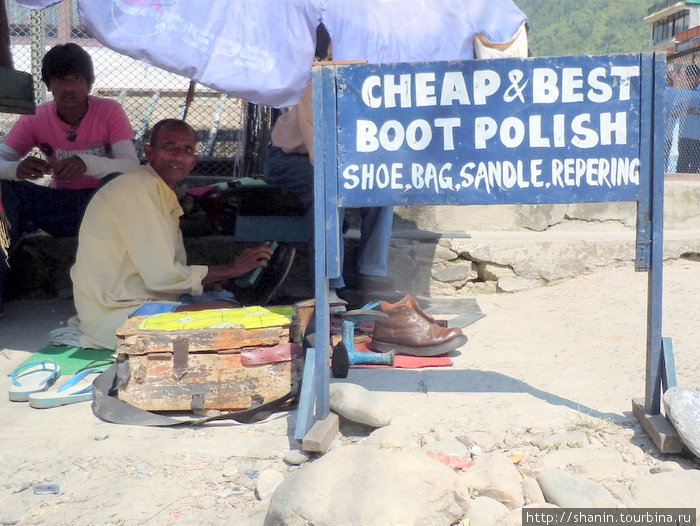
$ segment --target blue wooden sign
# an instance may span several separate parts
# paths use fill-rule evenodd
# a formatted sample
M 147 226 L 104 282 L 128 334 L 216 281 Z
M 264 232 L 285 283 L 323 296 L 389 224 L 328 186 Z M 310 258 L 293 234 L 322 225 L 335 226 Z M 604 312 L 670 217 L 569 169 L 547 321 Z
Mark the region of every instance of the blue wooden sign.
M 336 123 L 337 206 L 354 207 L 374 205 L 440 204 L 554 203 L 637 200 L 642 162 L 640 112 L 642 101 L 641 55 L 612 55 L 369 65 L 346 65 L 334 67 Z
M 341 228 L 339 208 L 393 205 L 559 203 L 637 201 L 637 269 L 649 272 L 647 323 L 647 357 L 644 407 L 633 404 L 635 413 L 652 437 L 662 436 L 648 415 L 659 415 L 662 391 L 674 385 L 673 358 L 670 340 L 661 336 L 661 313 L 663 256 L 664 128 L 665 54 L 646 53 L 638 55 L 587 56 L 369 65 L 327 64 L 313 68 L 315 165 L 314 200 L 316 345 L 307 349 L 295 436 L 301 441 L 314 423 L 314 441 L 322 433 L 329 441 L 334 432 L 329 401 L 330 317 L 328 307 L 328 278 L 340 275 L 339 244 Z

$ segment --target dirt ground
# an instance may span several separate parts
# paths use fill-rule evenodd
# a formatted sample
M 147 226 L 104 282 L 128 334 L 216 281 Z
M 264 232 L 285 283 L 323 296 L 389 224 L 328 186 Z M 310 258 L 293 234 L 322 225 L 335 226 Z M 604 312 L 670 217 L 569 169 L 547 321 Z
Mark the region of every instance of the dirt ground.
M 416 370 L 352 369 L 347 380 L 374 391 L 395 409 L 393 424 L 408 428 L 417 435 L 429 433 L 456 435 L 477 429 L 498 435 L 513 426 L 544 426 L 556 429 L 583 419 L 603 419 L 624 430 L 634 429 L 638 445 L 654 450 L 631 413 L 631 398 L 644 396 L 646 342 L 647 276 L 626 263 L 525 292 L 477 296 L 477 302 L 486 316 L 464 329 L 470 340 L 454 357 L 454 367 Z M 42 410 L 0 396 L 0 524 L 94 525 L 211 524 L 262 525 L 268 499 L 258 500 L 255 491 L 256 478 L 263 470 L 274 469 L 284 474 L 296 469 L 283 462 L 284 453 L 299 446 L 293 439 L 296 411 L 282 412 L 256 424 L 219 423 L 201 428 L 154 428 L 113 425 L 96 419 L 88 402 Z M 679 386 L 700 388 L 700 343 L 700 261 L 676 260 L 664 264 L 663 336 L 672 338 Z M 32 301 L 9 302 L 6 316 L 0 323 L 0 390 L 7 392 L 10 383 L 7 373 L 45 343 L 47 331 L 60 325 L 71 312 L 70 300 Z M 38 483 L 56 483 L 60 488 L 57 494 L 34 494 Z

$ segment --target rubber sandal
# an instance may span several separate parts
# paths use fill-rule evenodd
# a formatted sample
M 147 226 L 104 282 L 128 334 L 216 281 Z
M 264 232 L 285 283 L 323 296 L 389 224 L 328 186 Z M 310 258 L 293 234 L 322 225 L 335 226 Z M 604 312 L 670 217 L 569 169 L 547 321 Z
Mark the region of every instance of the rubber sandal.
M 113 357 L 111 358 L 96 359 L 88 363 L 83 367 L 77 371 L 76 370 L 76 375 L 81 373 L 85 370 L 90 369 L 94 369 L 98 372 L 102 372 L 112 365 L 116 362 L 116 358 Z
M 104 367 L 95 367 L 84 369 L 75 375 L 63 384 L 55 391 L 50 391 L 33 393 L 29 397 L 29 404 L 35 408 L 48 408 L 75 403 L 92 400 L 93 396 L 93 389 L 92 382 L 85 379 L 86 375 L 102 373 L 106 368 Z
M 48 359 L 46 360 L 29 362 L 21 365 L 11 372 L 11 387 L 9 391 L 9 397 L 10 401 L 28 401 L 31 394 L 44 391 L 54 383 L 60 375 L 60 366 L 53 360 Z

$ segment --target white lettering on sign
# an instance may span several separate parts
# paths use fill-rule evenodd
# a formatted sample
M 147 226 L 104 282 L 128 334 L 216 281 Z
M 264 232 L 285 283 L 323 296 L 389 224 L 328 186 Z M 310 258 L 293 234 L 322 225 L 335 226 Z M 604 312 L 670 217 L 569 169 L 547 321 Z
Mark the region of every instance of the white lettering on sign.
M 368 108 L 398 108 L 462 105 L 482 106 L 489 103 L 503 85 L 501 75 L 496 71 L 488 69 L 476 69 L 469 78 L 463 71 L 446 71 L 439 79 L 435 72 L 418 72 L 411 74 L 368 75 L 364 80 L 361 89 L 361 99 Z M 601 103 L 615 99 L 621 101 L 631 100 L 631 80 L 640 75 L 640 67 L 636 66 L 612 66 L 608 69 L 601 67 L 594 68 L 585 75 L 581 67 L 565 67 L 558 70 L 543 67 L 533 68 L 529 78 L 525 78 L 522 71 L 514 69 L 507 73 L 508 88 L 503 95 L 502 102 L 518 101 L 539 104 L 588 102 Z M 531 85 L 529 101 L 512 95 L 524 92 L 527 85 Z
M 544 135 L 542 115 L 531 115 L 526 123 L 516 117 L 508 117 L 499 123 L 493 117 L 477 117 L 474 122 L 474 148 L 479 149 L 487 149 L 494 139 L 507 148 L 516 148 L 522 146 L 527 138 L 529 147 L 536 148 L 563 147 L 570 143 L 579 148 L 593 148 L 600 145 L 619 144 L 627 144 L 627 112 L 618 112 L 613 115 L 608 112 L 597 115 L 600 133 L 592 127 L 592 114 L 586 113 L 575 115 L 569 122 L 567 127 L 566 116 L 562 114 L 552 116 L 552 129 L 551 136 Z
M 639 184 L 640 166 L 638 155 L 639 128 L 640 66 L 606 63 L 587 68 L 578 63 L 561 67 L 548 66 L 556 62 L 540 61 L 529 70 L 517 61 L 517 67 L 495 70 L 484 60 L 485 66 L 468 72 L 455 68 L 445 71 L 420 70 L 409 73 L 368 74 L 359 84 L 359 112 L 349 121 L 355 123 L 355 153 L 368 154 L 366 163 L 354 158 L 342 168 L 342 185 L 345 190 L 391 189 L 395 191 L 424 190 L 441 193 L 470 189 L 490 193 L 496 189 L 543 189 L 591 187 L 610 188 Z M 408 151 L 424 153 L 422 157 L 410 156 L 400 162 L 390 162 Z M 473 160 L 464 162 L 470 151 L 474 152 Z M 424 108 L 434 108 L 431 112 L 417 111 Z M 612 146 L 628 146 L 624 149 L 611 149 Z M 469 106 L 468 111 L 460 111 L 460 106 Z
M 419 119 L 409 122 L 405 129 L 401 122 L 394 120 L 390 120 L 383 123 L 379 129 L 373 121 L 363 120 L 357 120 L 356 151 L 365 153 L 377 151 L 381 148 L 387 151 L 395 151 L 399 149 L 405 144 L 414 151 L 420 151 L 426 149 L 431 143 L 433 136 L 433 128 L 442 129 L 441 137 L 444 150 L 454 150 L 454 130 L 460 127 L 461 118 L 438 118 L 433 121 L 432 125 L 424 119 Z

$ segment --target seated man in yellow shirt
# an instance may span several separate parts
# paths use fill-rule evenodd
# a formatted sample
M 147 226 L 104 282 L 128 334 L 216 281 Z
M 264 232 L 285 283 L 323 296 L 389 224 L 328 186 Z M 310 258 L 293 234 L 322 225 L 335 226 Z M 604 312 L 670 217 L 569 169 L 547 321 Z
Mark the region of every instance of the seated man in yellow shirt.
M 187 265 L 182 233 L 179 226 L 179 219 L 183 212 L 173 188 L 187 176 L 196 164 L 195 135 L 191 127 L 182 120 L 166 119 L 153 126 L 150 144 L 144 148 L 148 164 L 132 171 L 116 176 L 97 191 L 86 209 L 80 229 L 76 261 L 71 270 L 75 302 L 81 334 L 80 345 L 84 347 L 115 348 L 115 331 L 131 316 L 177 310 L 194 310 L 235 306 L 233 295 L 224 289 L 221 294 L 203 296 L 205 291 L 226 285 L 233 278 L 240 277 L 259 267 L 265 267 L 274 253 L 267 244 L 246 249 L 230 263 L 216 266 Z

